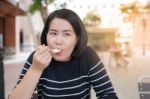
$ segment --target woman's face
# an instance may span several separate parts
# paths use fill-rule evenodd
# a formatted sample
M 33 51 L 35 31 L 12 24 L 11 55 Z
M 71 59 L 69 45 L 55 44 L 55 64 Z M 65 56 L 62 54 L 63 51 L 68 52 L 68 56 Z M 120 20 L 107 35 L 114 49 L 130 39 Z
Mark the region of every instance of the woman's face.
M 56 48 L 60 50 L 60 52 L 56 53 L 52 53 L 52 56 L 55 60 L 64 62 L 69 60 L 71 57 L 71 55 L 77 42 L 77 37 L 75 33 L 71 24 L 66 20 L 59 18 L 54 18 L 51 23 L 49 27 L 49 30 L 47 34 L 47 43 L 50 48 Z

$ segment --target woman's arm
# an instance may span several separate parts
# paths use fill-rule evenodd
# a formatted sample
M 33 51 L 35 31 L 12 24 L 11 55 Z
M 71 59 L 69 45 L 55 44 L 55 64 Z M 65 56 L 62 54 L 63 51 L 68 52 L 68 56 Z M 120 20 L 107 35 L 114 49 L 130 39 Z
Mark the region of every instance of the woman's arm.
M 94 90 L 95 90 L 97 98 L 100 99 L 118 99 L 118 97 L 117 97 L 113 87 L 110 79 L 108 74 L 105 69 L 101 61 L 99 61 L 94 67 L 89 70 L 89 73 L 90 81 L 92 85 Z
M 31 67 L 27 72 L 22 80 L 16 87 L 9 97 L 9 99 L 31 99 L 32 96 L 36 86 L 42 73 L 42 71 L 38 71 L 32 67 L 34 67 L 35 66 L 31 66 Z
M 113 87 L 113 86 L 110 79 L 108 74 L 100 58 L 96 52 L 97 51 L 95 51 L 91 48 L 88 47 L 87 50 L 87 56 L 86 56 L 89 69 L 88 68 L 89 72 L 89 74 L 88 72 L 89 76 L 90 82 L 93 87 L 94 91 L 95 90 L 97 98 L 100 99 L 118 99 Z
M 41 45 L 41 46 L 38 47 L 35 52 L 33 56 L 33 60 L 31 65 L 30 67 L 25 74 L 23 78 L 16 87 L 11 94 L 10 93 L 9 99 L 31 99 L 32 96 L 41 75 L 44 69 L 48 66 L 51 61 L 52 58 L 50 52 L 49 53 L 49 48 L 46 46 Z

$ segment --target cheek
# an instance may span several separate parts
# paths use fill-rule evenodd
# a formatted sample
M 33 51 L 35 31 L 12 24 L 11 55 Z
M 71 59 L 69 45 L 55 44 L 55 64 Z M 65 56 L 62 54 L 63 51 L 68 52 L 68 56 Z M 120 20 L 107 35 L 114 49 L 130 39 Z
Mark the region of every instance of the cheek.
M 78 39 L 76 37 L 73 42 L 72 42 L 75 47 L 78 41 Z
M 76 45 L 77 41 L 78 40 L 73 40 L 73 39 L 67 42 L 69 43 L 71 49 L 73 50 Z
M 49 45 L 49 46 L 53 44 L 53 40 L 48 37 L 47 36 L 46 42 L 47 40 L 47 45 Z

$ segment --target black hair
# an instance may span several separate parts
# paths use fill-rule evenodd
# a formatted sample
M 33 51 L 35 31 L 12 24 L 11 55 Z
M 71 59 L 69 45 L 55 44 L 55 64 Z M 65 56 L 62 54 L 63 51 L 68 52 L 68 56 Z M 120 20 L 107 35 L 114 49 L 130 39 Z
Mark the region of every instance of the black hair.
M 47 45 L 46 37 L 49 29 L 49 26 L 54 18 L 60 18 L 68 21 L 72 26 L 74 30 L 78 40 L 76 45 L 73 51 L 72 56 L 77 57 L 75 56 L 79 56 L 86 47 L 87 45 L 87 39 L 88 41 L 87 33 L 85 29 L 84 25 L 80 18 L 76 13 L 71 10 L 67 9 L 58 9 L 60 10 L 56 10 L 50 14 L 49 15 L 47 19 L 41 35 L 41 44 L 43 44 Z

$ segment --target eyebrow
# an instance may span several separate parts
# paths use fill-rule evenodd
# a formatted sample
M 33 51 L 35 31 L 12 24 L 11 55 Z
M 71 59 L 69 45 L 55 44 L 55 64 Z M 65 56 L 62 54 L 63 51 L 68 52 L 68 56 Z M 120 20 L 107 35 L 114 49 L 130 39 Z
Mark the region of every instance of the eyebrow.
M 63 30 L 63 32 L 73 32 L 70 30 Z
M 51 30 L 47 30 L 50 31 L 58 31 L 55 29 L 49 29 Z
M 73 32 L 70 30 L 63 30 L 63 32 Z M 57 30 L 55 29 L 51 29 L 48 31 L 53 31 L 57 32 Z

